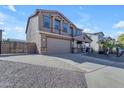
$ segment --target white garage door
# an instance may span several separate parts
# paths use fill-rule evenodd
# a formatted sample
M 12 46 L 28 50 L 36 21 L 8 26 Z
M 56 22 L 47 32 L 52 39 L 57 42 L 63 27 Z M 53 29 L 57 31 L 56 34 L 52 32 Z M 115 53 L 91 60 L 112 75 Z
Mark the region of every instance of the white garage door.
M 51 38 L 47 38 L 47 54 L 57 54 L 61 53 L 59 54 L 64 53 L 70 53 L 70 41 L 66 40 L 57 39 Z

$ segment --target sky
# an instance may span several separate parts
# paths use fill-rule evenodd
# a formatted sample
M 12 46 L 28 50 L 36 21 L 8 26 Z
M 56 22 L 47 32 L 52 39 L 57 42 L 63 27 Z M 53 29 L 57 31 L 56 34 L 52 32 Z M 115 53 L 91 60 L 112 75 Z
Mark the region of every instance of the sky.
M 116 6 L 104 6 L 100 5 L 95 6 L 91 5 L 62 5 L 64 6 L 56 5 L 39 5 L 41 6 L 33 5 L 26 5 L 28 6 L 20 5 L 15 6 L 13 5 L 5 6 L 1 5 L 0 8 L 0 29 L 4 29 L 3 36 L 4 39 L 9 39 L 7 38 L 16 39 L 26 40 L 26 38 L 25 31 L 28 17 L 37 9 L 38 9 L 56 10 L 62 13 L 72 22 L 79 28 L 84 29 L 84 32 L 88 32 L 92 33 L 97 32 L 102 32 L 106 35 L 104 36 L 111 36 L 111 37 L 116 39 L 118 35 L 124 33 L 124 6 L 114 5 Z

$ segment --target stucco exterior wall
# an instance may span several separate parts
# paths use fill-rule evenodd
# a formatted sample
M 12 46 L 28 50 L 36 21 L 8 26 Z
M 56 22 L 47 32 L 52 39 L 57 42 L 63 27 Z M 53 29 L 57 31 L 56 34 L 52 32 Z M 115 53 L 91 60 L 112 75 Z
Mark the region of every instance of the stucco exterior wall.
M 36 48 L 37 46 L 38 53 L 41 53 L 41 35 L 39 33 L 39 22 L 38 24 L 39 20 L 39 16 L 34 16 L 36 17 L 32 17 L 29 21 L 29 23 L 26 36 L 27 42 L 32 42 L 36 43 Z
M 95 52 L 98 52 L 99 50 L 98 37 L 97 35 L 92 35 L 91 38 L 93 41 L 91 42 L 91 46 Z

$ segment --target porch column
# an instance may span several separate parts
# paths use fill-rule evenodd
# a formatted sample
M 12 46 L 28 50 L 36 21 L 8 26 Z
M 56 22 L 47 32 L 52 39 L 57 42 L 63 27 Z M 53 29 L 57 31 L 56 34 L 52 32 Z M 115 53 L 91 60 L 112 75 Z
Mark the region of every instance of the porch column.
M 55 17 L 53 16 L 51 16 L 51 32 L 54 32 L 54 23 Z
M 59 34 L 61 34 L 63 29 L 63 20 L 61 18 L 60 23 L 60 29 Z

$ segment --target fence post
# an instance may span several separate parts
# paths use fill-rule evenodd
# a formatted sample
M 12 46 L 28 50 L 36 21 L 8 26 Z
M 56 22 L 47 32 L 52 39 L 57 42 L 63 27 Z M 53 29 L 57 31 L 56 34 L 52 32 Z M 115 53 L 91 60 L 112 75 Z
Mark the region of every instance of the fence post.
M 1 50 L 2 38 L 2 31 L 4 30 L 0 29 L 0 53 L 1 55 Z

